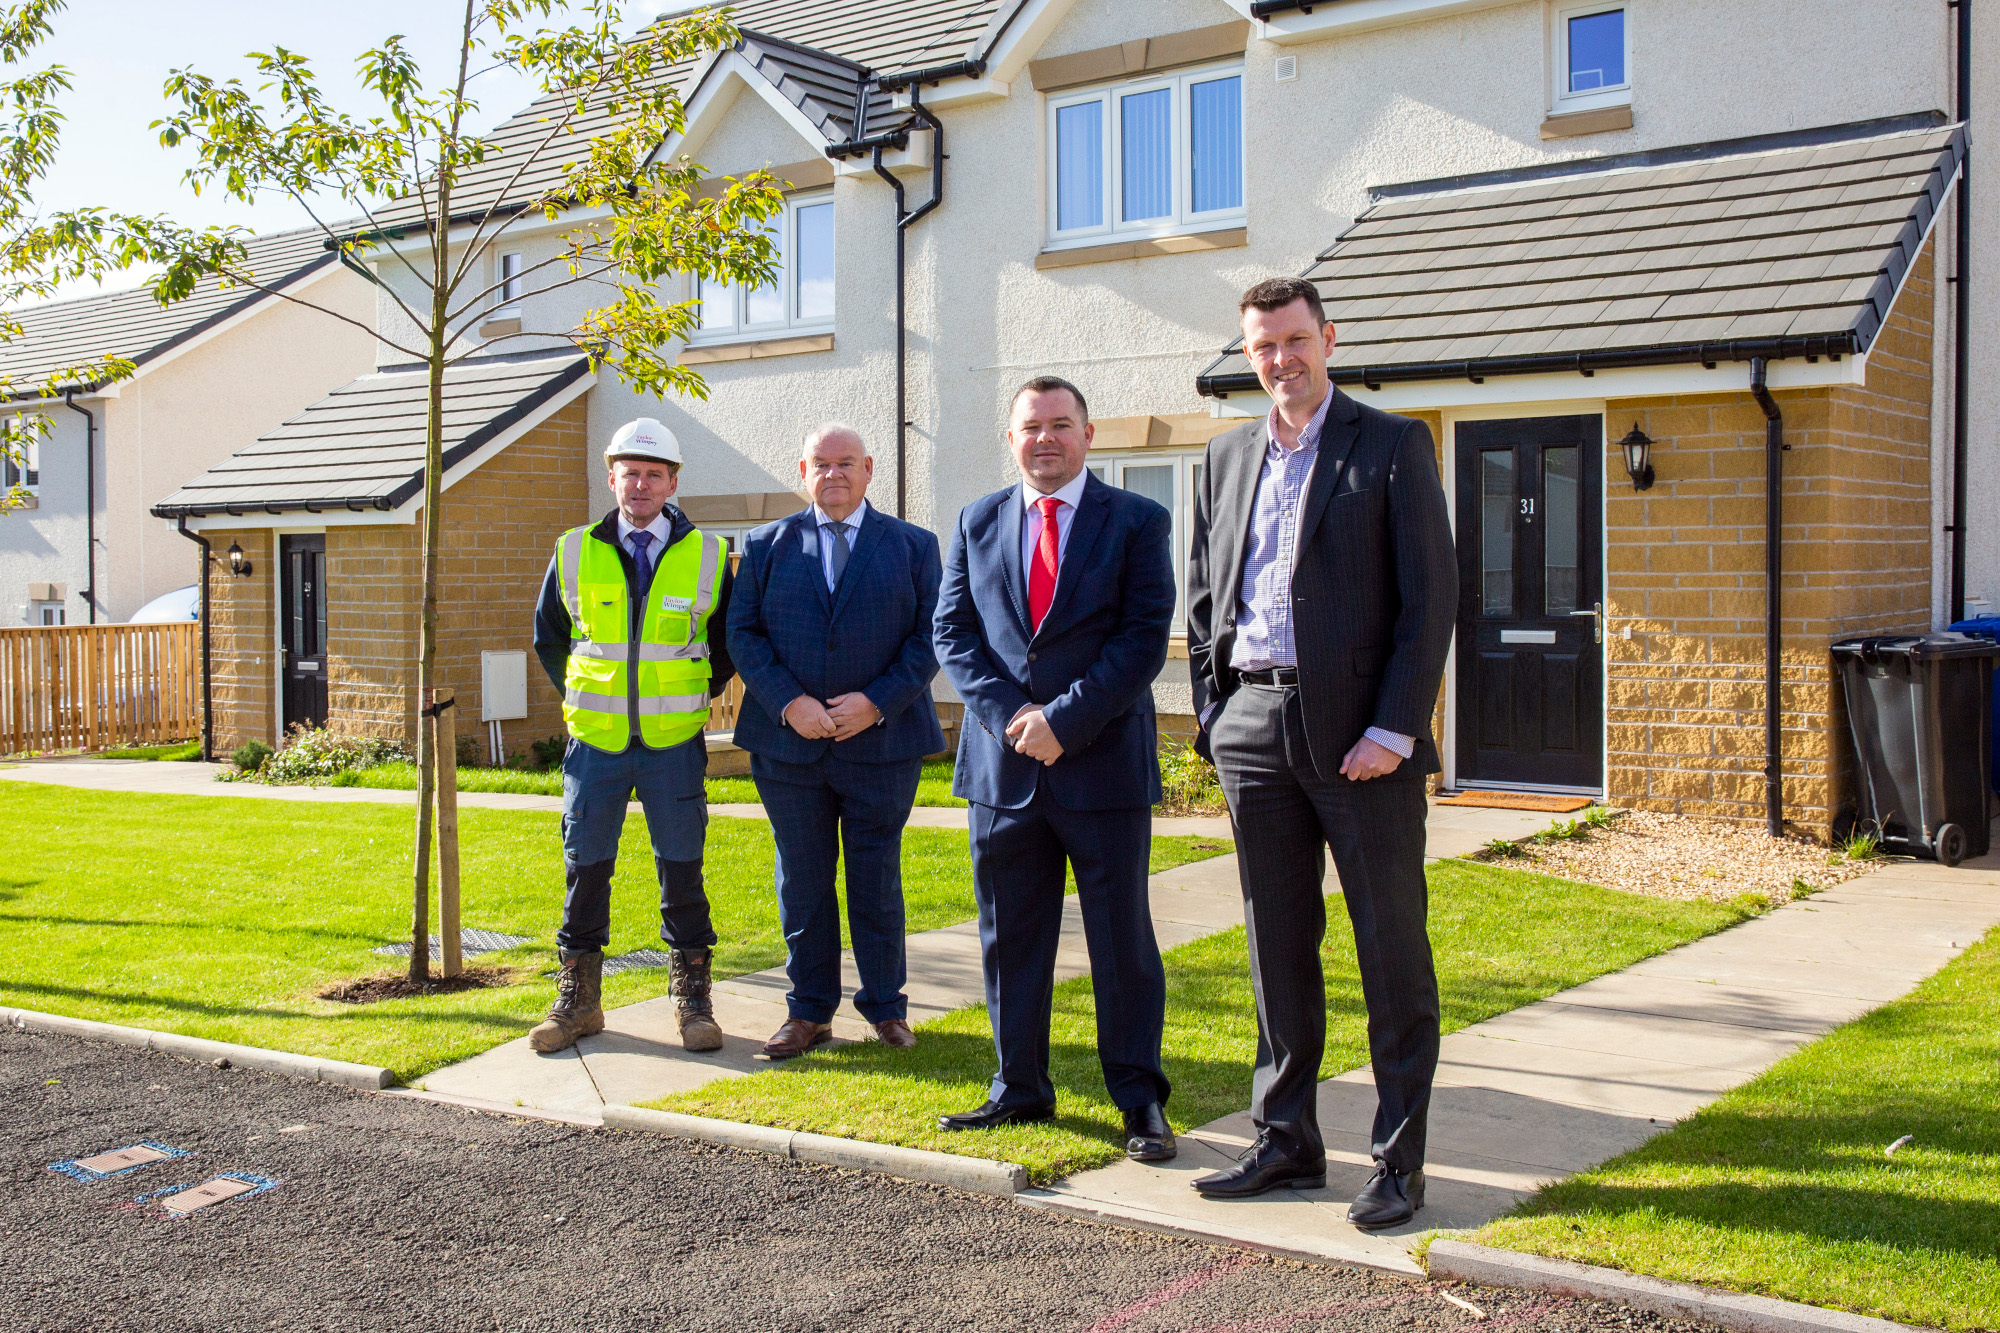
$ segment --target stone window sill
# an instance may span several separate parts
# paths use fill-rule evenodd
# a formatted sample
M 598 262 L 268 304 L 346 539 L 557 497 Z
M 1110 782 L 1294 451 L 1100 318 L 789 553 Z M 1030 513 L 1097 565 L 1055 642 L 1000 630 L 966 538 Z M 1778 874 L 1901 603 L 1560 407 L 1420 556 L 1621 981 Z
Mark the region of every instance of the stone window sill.
M 712 364 L 829 351 L 833 350 L 835 342 L 833 333 L 804 336 L 790 336 L 721 344 L 687 346 L 679 353 L 676 364 L 685 365 Z
M 1551 114 L 1547 117 L 1540 128 L 1540 139 L 1547 140 L 1629 129 L 1634 125 L 1633 111 L 1629 103 L 1581 111 Z
M 29 494 L 7 508 L 14 511 L 39 509 L 39 501 L 37 495 Z M 4 499 L 5 491 L 0 489 L 0 499 Z
M 1105 244 L 1045 250 L 1036 255 L 1035 267 L 1040 270 L 1166 255 L 1242 247 L 1247 245 L 1247 226 L 1181 235 L 1109 242 Z
M 483 339 L 489 339 L 520 334 L 524 330 L 521 318 L 514 316 L 495 316 L 480 325 L 477 334 Z

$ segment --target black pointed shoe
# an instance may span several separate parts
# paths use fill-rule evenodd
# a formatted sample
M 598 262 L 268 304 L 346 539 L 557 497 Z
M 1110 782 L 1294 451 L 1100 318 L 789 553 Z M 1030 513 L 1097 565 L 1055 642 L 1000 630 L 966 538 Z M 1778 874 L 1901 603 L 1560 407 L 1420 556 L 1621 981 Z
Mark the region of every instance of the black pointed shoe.
M 1123 1114 L 1127 1156 L 1133 1160 L 1144 1162 L 1159 1162 L 1173 1159 L 1177 1154 L 1176 1140 L 1159 1104 L 1153 1101 L 1141 1107 L 1124 1109 Z
M 1205 1197 L 1219 1199 L 1246 1199 L 1280 1188 L 1305 1189 L 1322 1188 L 1325 1183 L 1324 1157 L 1308 1160 L 1287 1155 L 1265 1135 L 1261 1135 L 1233 1168 L 1198 1178 L 1192 1182 L 1194 1188 Z
M 939 1129 L 948 1132 L 990 1129 L 1010 1124 L 1022 1124 L 1046 1121 L 1055 1117 L 1054 1105 L 1034 1106 L 1007 1106 L 990 1100 L 973 1111 L 942 1116 L 938 1122 Z
M 1362 1230 L 1378 1230 L 1408 1223 L 1424 1205 L 1425 1178 L 1421 1169 L 1397 1174 L 1387 1164 L 1377 1161 L 1375 1173 L 1350 1207 L 1347 1218 L 1350 1224 Z

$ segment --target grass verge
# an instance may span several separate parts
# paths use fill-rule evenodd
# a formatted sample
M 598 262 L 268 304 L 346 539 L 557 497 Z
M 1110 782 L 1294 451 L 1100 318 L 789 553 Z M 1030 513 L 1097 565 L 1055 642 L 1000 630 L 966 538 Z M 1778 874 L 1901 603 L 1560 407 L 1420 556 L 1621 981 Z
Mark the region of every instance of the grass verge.
M 315 998 L 327 983 L 395 970 L 400 962 L 369 952 L 374 946 L 408 937 L 411 812 L 398 806 L 257 801 L 99 792 L 23 783 L 0 788 L 0 808 L 11 827 L 35 833 L 14 839 L 0 873 L 0 1004 L 387 1066 L 408 1078 L 521 1035 L 546 1011 L 562 890 L 559 817 L 555 812 L 461 810 L 464 925 L 533 937 L 535 942 L 480 961 L 515 967 L 520 984 L 354 1006 Z M 717 931 L 717 975 L 731 976 L 776 965 L 785 957 L 772 887 L 774 853 L 767 822 L 718 818 L 710 823 L 705 869 Z M 915 933 L 974 916 L 966 833 L 957 830 L 909 829 L 903 842 L 907 928 Z M 611 953 L 658 947 L 657 889 L 640 816 L 627 822 L 623 860 L 614 883 Z M 667 972 L 654 968 L 606 978 L 606 1005 L 625 1004 L 667 993 Z M 1211 839 L 1156 839 L 1155 858 L 1163 867 L 1229 850 Z
M 924 764 L 914 805 L 926 807 L 965 808 L 968 803 L 951 795 L 953 764 L 950 759 L 928 761 Z M 752 777 L 744 776 L 708 778 L 708 800 L 712 803 L 762 803 Z
M 460 791 L 555 796 L 562 795 L 562 774 L 556 770 L 541 772 L 527 770 L 463 767 L 456 771 Z M 346 771 L 328 780 L 326 785 L 395 790 L 417 790 L 417 770 L 412 763 L 391 762 L 365 769 Z M 915 805 L 964 808 L 965 802 L 951 796 L 952 765 L 948 760 L 925 763 Z M 746 776 L 710 778 L 707 783 L 707 798 L 711 804 L 755 804 L 761 802 L 752 778 Z
M 651 1104 L 665 1109 L 1018 1162 L 1039 1182 L 1104 1164 L 1123 1154 L 1121 1120 L 1104 1089 L 1097 1060 L 1090 978 L 1078 978 L 1056 988 L 1051 1043 L 1051 1070 L 1058 1089 L 1058 1118 L 1051 1123 L 968 1136 L 937 1132 L 936 1116 L 981 1103 L 995 1064 L 985 1007 L 964 1009 L 923 1024 L 915 1051 L 892 1051 L 873 1043 L 844 1046 L 750 1078 L 725 1081 Z M 1439 971 L 1444 1030 L 1454 1031 L 1745 919 L 1765 909 L 1763 899 L 1726 904 L 1663 901 L 1467 862 L 1442 862 L 1431 866 L 1431 933 Z M 1165 955 L 1168 983 L 1165 1067 L 1175 1087 L 1168 1113 L 1178 1128 L 1192 1127 L 1248 1106 L 1257 1033 L 1244 932 L 1239 928 L 1173 949 Z M 1329 1027 L 1323 1078 L 1367 1063 L 1366 1018 L 1350 925 L 1340 898 L 1330 898 L 1324 949 Z
M 1472 1238 L 1481 1243 L 1953 1330 L 2000 1330 L 2000 1059 L 2000 930 L 1907 995 L 1828 1035 L 1631 1153 L 1545 1190 Z M 1906 1134 L 1914 1140 L 1891 1155 L 1884 1150 Z
M 128 747 L 104 751 L 91 757 L 103 759 L 125 759 L 159 761 L 198 761 L 201 757 L 201 742 L 198 739 L 159 745 Z

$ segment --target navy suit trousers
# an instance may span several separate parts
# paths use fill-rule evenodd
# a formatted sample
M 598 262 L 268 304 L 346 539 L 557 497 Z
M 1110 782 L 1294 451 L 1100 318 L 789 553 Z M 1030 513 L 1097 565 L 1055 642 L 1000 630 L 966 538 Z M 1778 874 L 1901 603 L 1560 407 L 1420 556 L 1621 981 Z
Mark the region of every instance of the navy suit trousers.
M 1167 1101 L 1171 1087 L 1160 1066 L 1165 994 L 1164 972 L 1150 917 L 1148 882 L 1151 824 L 1150 808 L 1074 811 L 1055 802 L 1044 776 L 1028 806 L 1017 809 L 970 805 L 971 844 L 986 997 L 1000 1065 L 988 1097 L 1005 1106 L 1054 1105 L 1055 1089 L 1050 1074 L 1050 1028 L 1054 972 L 1064 912 L 1065 862 L 1074 869 L 1095 997 L 1098 1052 L 1107 1089 L 1121 1110 Z
M 900 870 L 901 834 L 915 800 L 923 760 L 880 763 L 855 763 L 829 753 L 808 764 L 789 763 L 752 753 L 752 774 L 771 823 L 777 847 L 776 882 L 782 928 L 787 942 L 788 1016 L 816 1023 L 830 1022 L 841 1000 L 840 907 L 836 892 L 836 871 L 844 852 L 849 930 L 860 982 L 854 1006 L 871 1024 L 906 1017 L 905 911 Z

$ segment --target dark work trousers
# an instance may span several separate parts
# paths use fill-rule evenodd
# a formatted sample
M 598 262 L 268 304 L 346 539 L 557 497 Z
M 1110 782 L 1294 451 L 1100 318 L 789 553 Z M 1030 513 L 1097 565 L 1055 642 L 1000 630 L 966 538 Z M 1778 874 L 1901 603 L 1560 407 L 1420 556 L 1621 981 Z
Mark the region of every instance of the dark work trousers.
M 557 938 L 562 949 L 602 950 L 609 942 L 611 885 L 630 800 L 635 792 L 645 814 L 660 885 L 661 937 L 675 949 L 703 949 L 716 943 L 701 870 L 706 822 L 706 743 L 698 736 L 679 745 L 655 750 L 634 737 L 626 750 L 615 755 L 572 738 L 563 759 L 564 808 L 562 822 L 566 885 L 563 922 Z
M 1315 1100 L 1325 1043 L 1326 1007 L 1320 950 L 1327 926 L 1323 890 L 1325 851 L 1330 848 L 1355 937 L 1378 1103 L 1372 1134 L 1372 1154 L 1399 1173 L 1423 1166 L 1427 1113 L 1439 1049 L 1439 996 L 1427 928 L 1427 889 L 1424 870 L 1426 804 L 1424 782 L 1411 766 L 1361 783 L 1337 776 L 1322 782 L 1309 757 L 1297 688 L 1245 684 L 1228 698 L 1211 722 L 1210 739 L 1236 836 L 1259 1030 L 1259 1047 L 1252 1089 L 1252 1121 L 1289 1155 L 1316 1160 L 1325 1155 Z
M 1098 1053 L 1108 1091 L 1121 1110 L 1167 1101 L 1171 1087 L 1160 1065 L 1166 983 L 1149 909 L 1150 809 L 1071 811 L 1057 803 L 1042 780 L 1031 803 L 1020 810 L 970 805 L 971 845 L 986 998 L 1000 1064 L 988 1097 L 1005 1106 L 1045 1106 L 1056 1100 L 1049 1069 L 1052 994 L 1066 889 L 1065 864 L 1074 869 L 1095 997 Z
M 810 764 L 786 763 L 753 753 L 752 774 L 771 823 L 777 849 L 775 882 L 787 952 L 788 1016 L 816 1023 L 830 1023 L 841 999 L 840 905 L 836 893 L 836 871 L 844 856 L 848 922 L 859 983 L 854 1007 L 872 1024 L 906 1017 L 904 932 L 905 912 L 900 869 L 901 836 L 915 799 L 923 762 L 854 763 L 829 753 Z

